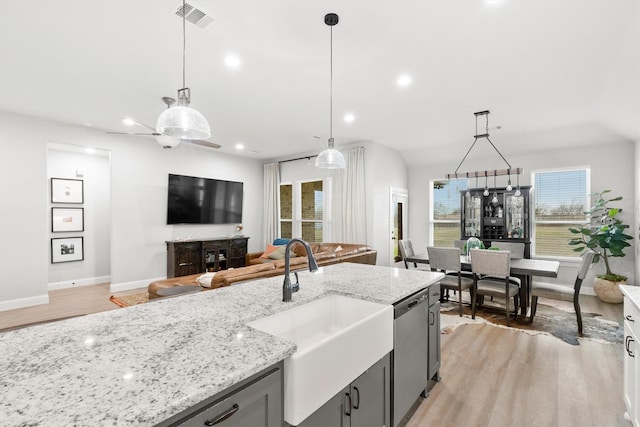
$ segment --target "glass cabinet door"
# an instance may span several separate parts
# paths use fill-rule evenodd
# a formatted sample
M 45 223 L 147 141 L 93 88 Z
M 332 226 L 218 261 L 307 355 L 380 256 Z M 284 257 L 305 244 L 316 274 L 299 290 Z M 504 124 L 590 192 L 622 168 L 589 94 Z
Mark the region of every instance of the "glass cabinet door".
M 528 238 L 525 225 L 526 215 L 526 207 L 524 195 L 516 196 L 513 194 L 506 194 L 506 216 L 507 238 L 520 239 Z
M 464 195 L 464 210 L 465 208 L 464 217 L 464 237 L 479 237 L 481 232 L 482 206 L 482 197 L 475 193 L 467 192 Z

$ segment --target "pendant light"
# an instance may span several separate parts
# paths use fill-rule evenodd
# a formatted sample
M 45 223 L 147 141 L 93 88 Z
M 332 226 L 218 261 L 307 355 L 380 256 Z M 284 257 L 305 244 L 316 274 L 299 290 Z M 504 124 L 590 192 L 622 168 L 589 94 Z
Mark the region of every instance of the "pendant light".
M 339 19 L 338 15 L 334 13 L 330 13 L 325 16 L 324 21 L 326 25 L 330 26 L 331 31 L 330 42 L 330 136 L 328 142 L 328 148 L 319 153 L 316 159 L 316 167 L 327 169 L 338 169 L 345 168 L 346 165 L 344 157 L 341 152 L 334 148 L 334 140 L 332 132 L 333 98 L 333 55 L 332 51 L 333 41 L 332 31 L 334 26 L 338 23 Z
M 183 22 L 183 44 L 182 67 L 182 84 L 183 88 L 178 90 L 177 105 L 167 109 L 160 115 L 157 121 L 156 128 L 157 132 L 170 137 L 188 140 L 206 139 L 211 136 L 211 132 L 209 124 L 202 114 L 189 106 L 191 98 L 190 93 L 190 89 L 186 87 L 185 79 L 186 23 L 186 19 L 185 0 L 183 0 L 181 13 Z

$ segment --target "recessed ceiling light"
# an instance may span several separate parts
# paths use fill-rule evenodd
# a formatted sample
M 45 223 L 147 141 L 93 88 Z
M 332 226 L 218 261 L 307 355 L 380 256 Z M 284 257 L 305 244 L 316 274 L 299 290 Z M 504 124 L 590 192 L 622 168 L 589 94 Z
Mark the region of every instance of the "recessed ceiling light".
M 239 57 L 237 55 L 233 54 L 229 54 L 225 57 L 224 61 L 228 68 L 237 68 L 241 65 L 241 61 Z
M 346 115 L 345 113 L 344 120 L 345 122 L 350 123 L 354 121 L 355 120 L 355 116 L 351 113 L 347 113 Z
M 236 150 L 244 150 L 244 144 L 240 143 L 237 143 L 235 146 Z
M 125 125 L 132 126 L 136 123 L 133 119 L 127 117 L 123 117 L 122 120 L 122 121 Z
M 412 82 L 412 80 L 410 76 L 405 74 L 400 76 L 399 76 L 397 80 L 397 85 L 401 87 L 405 87 L 411 84 Z

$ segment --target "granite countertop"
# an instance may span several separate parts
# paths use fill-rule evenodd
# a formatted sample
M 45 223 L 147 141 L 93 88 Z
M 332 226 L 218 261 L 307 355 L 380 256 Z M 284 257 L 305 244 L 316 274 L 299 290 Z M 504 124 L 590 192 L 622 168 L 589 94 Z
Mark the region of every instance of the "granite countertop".
M 624 285 L 619 286 L 619 287 L 623 293 L 636 307 L 636 308 L 640 310 L 640 286 Z
M 118 425 L 153 425 L 288 357 L 295 352 L 295 344 L 247 327 L 246 323 L 334 293 L 386 304 L 391 304 L 436 282 L 443 275 L 439 273 L 346 263 L 323 267 L 318 273 L 299 272 L 300 289 L 289 303 L 282 302 L 282 275 L 204 292 L 157 300 L 146 304 L 0 333 L 0 418 L 2 425 Z

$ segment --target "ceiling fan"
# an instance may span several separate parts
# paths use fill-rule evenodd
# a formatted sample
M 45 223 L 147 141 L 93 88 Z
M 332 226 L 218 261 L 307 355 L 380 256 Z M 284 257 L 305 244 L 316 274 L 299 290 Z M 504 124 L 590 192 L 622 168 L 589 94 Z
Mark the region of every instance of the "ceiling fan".
M 175 147 L 183 141 L 209 148 L 217 149 L 222 146 L 216 143 L 206 140 L 197 139 L 193 140 L 185 140 L 161 134 L 153 127 L 149 125 L 126 118 L 122 120 L 129 125 L 135 125 L 143 127 L 149 130 L 151 132 L 106 132 L 107 134 L 126 135 L 149 136 L 153 136 L 156 140 L 163 148 L 167 149 Z M 175 103 L 175 99 L 168 97 L 162 97 L 163 102 L 170 108 Z

